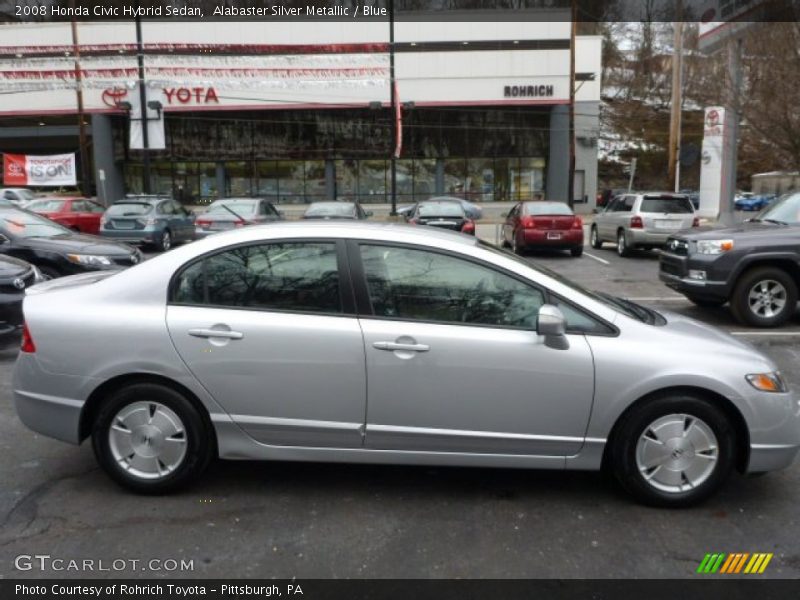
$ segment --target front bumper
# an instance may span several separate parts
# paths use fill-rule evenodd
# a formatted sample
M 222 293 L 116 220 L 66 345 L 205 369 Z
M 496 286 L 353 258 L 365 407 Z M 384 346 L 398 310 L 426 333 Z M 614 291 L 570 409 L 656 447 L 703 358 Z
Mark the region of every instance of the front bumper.
M 699 298 L 703 298 L 711 300 L 727 300 L 731 292 L 731 286 L 725 276 L 728 271 L 719 269 L 717 262 L 719 255 L 698 255 L 684 256 L 663 251 L 659 258 L 659 279 L 669 287 L 681 293 Z M 690 270 L 706 272 L 706 280 L 689 279 Z
M 751 473 L 771 471 L 785 468 L 791 465 L 800 452 L 800 398 L 790 391 L 784 394 L 770 394 L 754 392 L 747 402 L 754 411 L 748 422 L 750 433 L 750 453 L 746 472 Z

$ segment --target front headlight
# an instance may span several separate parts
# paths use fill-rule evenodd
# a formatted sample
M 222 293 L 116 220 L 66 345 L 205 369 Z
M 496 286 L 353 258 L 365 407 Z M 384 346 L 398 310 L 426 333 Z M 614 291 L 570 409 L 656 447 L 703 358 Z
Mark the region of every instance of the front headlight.
M 776 371 L 776 372 L 746 375 L 747 382 L 756 389 L 763 392 L 784 393 L 787 391 L 786 385 L 780 373 Z
M 82 265 L 93 266 L 107 266 L 112 264 L 112 262 L 108 257 L 99 255 L 71 254 L 67 254 L 67 259 L 71 262 Z
M 726 239 L 722 240 L 697 240 L 697 253 L 701 254 L 714 255 L 722 254 L 731 250 L 734 248 L 734 241 L 730 239 Z

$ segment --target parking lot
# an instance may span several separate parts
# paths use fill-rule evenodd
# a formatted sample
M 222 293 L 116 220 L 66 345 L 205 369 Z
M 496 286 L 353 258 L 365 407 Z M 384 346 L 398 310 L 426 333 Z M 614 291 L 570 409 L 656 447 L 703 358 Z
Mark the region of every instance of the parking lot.
M 182 577 L 342 577 L 587 578 L 620 577 L 653 578 L 691 577 L 707 552 L 770 552 L 776 554 L 763 577 L 799 577 L 800 571 L 798 497 L 800 466 L 751 480 L 735 475 L 721 492 L 701 507 L 685 510 L 653 509 L 634 504 L 608 477 L 595 473 L 283 463 L 218 462 L 192 490 L 166 497 L 138 497 L 120 489 L 99 471 L 88 443 L 76 448 L 36 435 L 20 424 L 11 402 L 10 381 L 15 353 L 3 354 L 0 361 L 0 463 L 0 577 L 87 576 L 86 572 L 16 571 L 15 556 L 41 554 L 70 559 L 191 559 L 194 567 Z M 777 331 L 752 330 L 735 323 L 726 309 L 700 309 L 659 283 L 656 253 L 643 251 L 628 259 L 619 258 L 609 244 L 607 250 L 587 250 L 581 258 L 571 258 L 568 253 L 536 255 L 529 258 L 591 288 L 620 295 L 665 311 L 674 311 L 712 323 L 746 339 L 774 358 L 794 389 L 800 389 L 800 318 Z M 96 575 L 133 576 L 141 574 L 129 569 Z M 148 576 L 176 575 L 163 572 L 147 572 Z

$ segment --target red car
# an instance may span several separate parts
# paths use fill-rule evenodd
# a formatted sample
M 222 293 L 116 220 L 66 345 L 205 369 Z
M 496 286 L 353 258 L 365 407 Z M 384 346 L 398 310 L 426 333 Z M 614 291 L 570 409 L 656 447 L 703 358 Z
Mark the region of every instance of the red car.
M 75 231 L 88 234 L 98 234 L 101 218 L 105 210 L 103 206 L 86 198 L 76 197 L 48 197 L 34 200 L 26 205 L 25 209 L 39 214 Z
M 522 202 L 515 205 L 508 214 L 502 228 L 502 239 L 504 247 L 511 247 L 516 254 L 521 254 L 528 249 L 569 249 L 573 257 L 582 256 L 584 240 L 583 223 L 580 217 L 576 216 L 570 207 L 565 202 L 535 201 L 533 202 Z

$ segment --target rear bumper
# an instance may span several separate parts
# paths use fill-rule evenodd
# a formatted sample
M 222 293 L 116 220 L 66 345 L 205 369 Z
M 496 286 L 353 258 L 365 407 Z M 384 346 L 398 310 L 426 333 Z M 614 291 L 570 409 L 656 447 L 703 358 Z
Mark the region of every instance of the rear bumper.
M 669 238 L 675 233 L 673 232 L 655 232 L 650 230 L 640 229 L 627 229 L 626 232 L 628 244 L 631 245 L 664 246 Z
M 146 230 L 141 232 L 128 230 L 122 230 L 118 231 L 110 230 L 100 230 L 100 236 L 122 242 L 136 245 L 157 243 L 160 240 L 161 232 L 157 231 Z
M 584 240 L 583 229 L 553 230 L 539 230 L 527 229 L 523 231 L 522 241 L 525 247 L 558 248 L 570 248 L 583 246 Z

